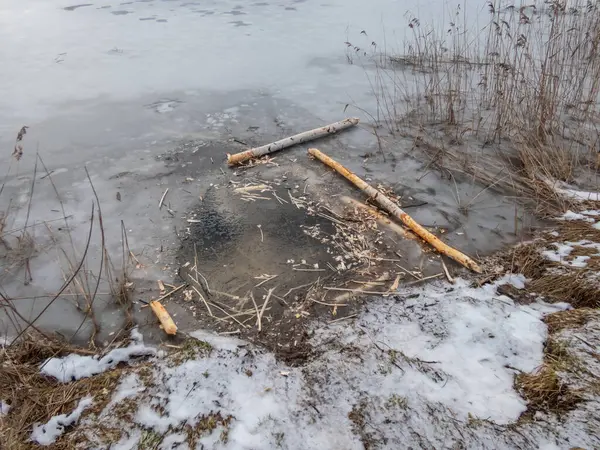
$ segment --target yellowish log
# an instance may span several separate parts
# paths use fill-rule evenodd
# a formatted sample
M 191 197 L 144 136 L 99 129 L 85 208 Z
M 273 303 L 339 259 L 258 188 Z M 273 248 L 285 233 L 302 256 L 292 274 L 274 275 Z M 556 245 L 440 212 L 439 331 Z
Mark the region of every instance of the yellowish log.
M 175 335 L 177 332 L 177 327 L 169 314 L 162 304 L 158 301 L 153 301 L 149 303 L 152 310 L 159 320 L 165 332 L 170 335 Z
M 481 273 L 481 269 L 477 263 L 468 256 L 449 246 L 419 224 L 393 202 L 382 193 L 374 188 L 350 171 L 317 149 L 311 148 L 308 153 L 336 171 L 350 181 L 360 189 L 367 194 L 383 208 L 403 223 L 408 228 L 421 238 L 427 242 L 439 252 L 453 259 L 464 266 L 477 273 Z

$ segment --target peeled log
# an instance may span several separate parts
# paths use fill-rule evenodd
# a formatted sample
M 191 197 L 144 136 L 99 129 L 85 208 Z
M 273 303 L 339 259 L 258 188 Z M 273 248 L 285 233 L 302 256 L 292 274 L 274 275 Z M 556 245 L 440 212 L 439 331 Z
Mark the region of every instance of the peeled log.
M 165 332 L 170 335 L 175 335 L 177 332 L 177 327 L 169 314 L 161 303 L 157 301 L 150 302 L 150 306 L 152 310 L 159 320 Z
M 464 266 L 477 273 L 481 273 L 481 269 L 478 264 L 469 257 L 457 250 L 449 246 L 419 224 L 393 202 L 382 193 L 368 184 L 353 173 L 317 149 L 311 148 L 308 153 L 339 173 L 367 194 L 383 208 L 398 219 L 418 236 L 427 242 L 439 252 L 453 259 Z
M 232 155 L 228 154 L 227 157 L 229 165 L 234 165 L 239 164 L 248 160 L 278 151 L 288 147 L 323 137 L 327 135 L 336 133 L 343 130 L 351 127 L 359 123 L 359 118 L 348 118 L 343 120 L 326 126 L 301 133 L 295 135 L 263 146 L 254 148 Z

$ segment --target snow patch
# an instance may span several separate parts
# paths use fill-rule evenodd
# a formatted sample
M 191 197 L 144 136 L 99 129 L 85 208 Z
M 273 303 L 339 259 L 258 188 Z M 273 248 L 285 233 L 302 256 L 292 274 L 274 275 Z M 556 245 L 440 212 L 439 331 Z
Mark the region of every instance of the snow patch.
M 7 415 L 9 412 L 11 408 L 11 406 L 3 400 L 0 400 L 0 416 Z
M 153 356 L 157 354 L 156 349 L 147 346 L 143 344 L 142 335 L 135 329 L 131 333 L 132 343 L 127 347 L 114 349 L 101 358 L 97 356 L 84 356 L 73 354 L 59 358 L 50 358 L 43 363 L 41 369 L 42 374 L 53 377 L 63 383 L 65 383 L 93 376 L 111 369 L 115 367 L 122 362 L 128 362 L 131 358 L 141 356 Z
M 577 200 L 586 201 L 600 201 L 600 193 L 594 192 L 582 191 L 571 189 L 560 189 L 560 193 L 561 193 L 567 197 Z
M 63 414 L 53 417 L 45 424 L 38 424 L 34 425 L 31 435 L 31 440 L 43 446 L 48 446 L 55 442 L 58 437 L 63 434 L 65 428 L 75 424 L 78 422 L 81 415 L 85 409 L 92 405 L 93 401 L 93 397 L 84 397 L 79 403 L 75 410 L 69 414 Z
M 98 420 L 117 420 L 110 415 L 113 407 L 120 399 L 136 395 L 138 407 L 131 423 L 114 422 L 114 426 L 128 429 L 128 439 L 117 444 L 115 448 L 135 448 L 141 438 L 138 429 L 152 430 L 159 435 L 166 433 L 164 442 L 175 445 L 181 442 L 185 427 L 194 427 L 210 415 L 232 416 L 226 442 L 220 441 L 223 425 L 198 437 L 198 446 L 226 449 L 288 448 L 295 450 L 330 448 L 333 441 L 337 448 L 358 449 L 363 447 L 348 414 L 360 407 L 368 417 L 373 430 L 379 430 L 388 439 L 390 448 L 418 447 L 419 443 L 409 436 L 424 436 L 429 448 L 444 448 L 445 431 L 476 416 L 502 424 L 513 422 L 526 408 L 526 403 L 513 388 L 515 372 L 531 372 L 542 362 L 546 328 L 541 319 L 558 308 L 543 303 L 521 306 L 497 292 L 498 286 L 509 283 L 522 290 L 526 280 L 523 276 L 508 274 L 493 284 L 471 289 L 469 282 L 459 279 L 453 286 L 440 282 L 422 287 L 401 288 L 397 296 L 370 300 L 368 309 L 354 321 L 314 325 L 312 343 L 320 353 L 300 369 L 277 361 L 273 355 L 239 339 L 198 331 L 191 335 L 212 344 L 213 351 L 174 365 L 168 359 L 156 361 L 154 376 L 159 382 L 145 388 L 138 377 L 125 377 L 113 398 Z
M 568 198 L 580 201 L 600 201 L 600 193 L 584 191 L 576 189 L 564 182 L 559 181 L 555 183 L 549 183 L 550 187 L 553 188 L 555 192 L 567 198 Z
M 527 280 L 524 275 L 520 274 L 515 274 L 509 273 L 511 274 L 506 274 L 497 280 L 495 284 L 498 286 L 507 284 L 511 285 L 517 289 L 521 290 L 525 288 L 525 284 Z
M 145 389 L 140 383 L 139 377 L 135 373 L 131 373 L 126 376 L 122 379 L 113 396 L 109 405 L 113 405 L 127 398 L 133 397 L 138 394 L 144 391 Z
M 434 404 L 442 404 L 464 419 L 471 415 L 485 417 L 498 423 L 508 423 L 516 419 L 526 408 L 525 402 L 513 389 L 514 368 L 525 372 L 533 371 L 542 361 L 542 349 L 546 336 L 546 326 L 540 321 L 542 314 L 531 307 L 515 305 L 509 297 L 496 295 L 496 288 L 501 284 L 506 284 L 504 280 L 476 289 L 469 287 L 466 281 L 460 279 L 450 293 L 440 285 L 428 286 L 414 303 L 413 309 L 438 302 L 433 311 L 419 311 L 427 316 L 432 323 L 443 325 L 441 329 L 428 330 L 418 323 L 410 321 L 384 323 L 378 331 L 377 339 L 384 342 L 392 348 L 401 350 L 408 358 L 435 362 L 425 365 L 438 373 L 441 382 L 432 382 L 431 373 L 424 373 L 414 369 L 393 390 L 417 402 L 419 395 Z
M 554 249 L 541 251 L 542 256 L 551 261 L 560 263 L 560 264 L 576 268 L 585 268 L 587 265 L 587 261 L 593 256 L 600 256 L 600 243 L 595 243 L 588 240 L 584 240 L 577 242 L 554 243 L 550 244 L 556 248 Z M 571 260 L 565 260 L 571 253 L 575 247 L 590 248 L 595 249 L 599 252 L 590 256 L 582 255 L 577 256 Z
M 595 220 L 589 217 L 588 217 L 582 213 L 576 213 L 570 210 L 568 210 L 564 215 L 560 217 L 560 219 L 570 221 L 580 220 L 590 222 L 594 222 Z

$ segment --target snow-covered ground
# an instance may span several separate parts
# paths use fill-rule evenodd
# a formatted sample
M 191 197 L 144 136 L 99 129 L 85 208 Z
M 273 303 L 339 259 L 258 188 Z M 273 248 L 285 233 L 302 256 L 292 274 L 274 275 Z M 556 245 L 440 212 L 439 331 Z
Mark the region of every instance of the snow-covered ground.
M 276 360 L 273 355 L 238 339 L 201 332 L 192 333 L 193 339 L 167 356 L 153 356 L 151 376 L 131 371 L 123 377 L 110 402 L 99 415 L 84 415 L 74 432 L 87 441 L 86 448 L 107 448 L 105 430 L 120 430 L 119 440 L 111 449 L 161 448 L 252 449 L 458 448 L 573 448 L 597 448 L 600 438 L 593 433 L 588 411 L 578 409 L 560 421 L 538 414 L 536 421 L 513 425 L 528 406 L 514 388 L 514 374 L 534 371 L 542 362 L 547 329 L 541 318 L 546 314 L 569 307 L 565 304 L 553 305 L 537 302 L 525 307 L 496 292 L 499 284 L 510 284 L 520 290 L 526 281 L 520 276 L 506 276 L 495 283 L 476 289 L 460 278 L 453 286 L 444 281 L 403 291 L 390 298 L 374 299 L 356 319 L 317 323 L 312 330 L 313 355 L 303 367 L 290 367 Z M 60 380 L 87 375 L 98 370 L 98 361 L 82 356 L 76 365 L 70 357 L 48 361 L 43 372 Z M 128 351 L 124 349 L 107 354 L 103 359 L 119 358 Z M 49 441 L 39 439 L 39 426 L 31 437 L 41 443 Z M 142 344 L 137 340 L 131 344 L 139 350 Z M 79 417 L 81 402 L 72 421 Z

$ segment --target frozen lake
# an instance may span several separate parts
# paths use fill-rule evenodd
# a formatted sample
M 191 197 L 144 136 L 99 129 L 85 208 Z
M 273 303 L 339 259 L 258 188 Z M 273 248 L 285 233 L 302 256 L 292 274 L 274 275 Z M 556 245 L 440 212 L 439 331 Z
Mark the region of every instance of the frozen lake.
M 368 64 L 348 63 L 346 41 L 369 47 L 354 52 L 402 51 L 412 16 L 432 27 L 449 21 L 456 10 L 439 0 L 424 5 L 417 1 L 359 0 L 252 2 L 228 1 L 162 1 L 100 2 L 28 1 L 6 0 L 0 8 L 0 62 L 0 144 L 5 149 L 0 166 L 8 174 L 0 201 L 1 210 L 9 212 L 8 231 L 36 222 L 34 232 L 39 250 L 31 261 L 33 282 L 24 287 L 21 275 L 7 270 L 1 283 L 9 296 L 25 299 L 18 304 L 25 317 L 36 317 L 46 306 L 43 296 L 60 288 L 63 278 L 55 249 L 69 242 L 63 226 L 58 237 L 46 235 L 41 222 L 62 220 L 61 206 L 48 176 L 38 167 L 34 199 L 29 202 L 36 148 L 44 160 L 70 219 L 69 232 L 79 252 L 85 245 L 93 195 L 82 166 L 87 166 L 101 203 L 108 250 L 114 256 L 121 252 L 121 222 L 125 225 L 131 250 L 152 262 L 136 275 L 149 283 L 138 282 L 136 296 L 151 298 L 156 279 L 171 280 L 177 273 L 175 254 L 180 245 L 178 230 L 186 229 L 185 215 L 213 184 L 227 185 L 230 175 L 222 170 L 225 153 L 244 149 L 238 142 L 258 145 L 356 114 L 364 121 L 360 127 L 320 146 L 360 175 L 393 187 L 412 202 L 428 206 L 409 211 L 424 226 L 444 228 L 446 241 L 473 255 L 494 251 L 516 240 L 515 228 L 522 229 L 529 224 L 511 198 L 502 197 L 469 179 L 450 180 L 430 170 L 426 160 L 410 156 L 411 140 L 387 143 L 388 159 L 364 157 L 378 154 L 378 143 L 368 126 L 368 112 L 376 110 Z M 69 303 L 56 302 L 39 320 L 54 328 L 60 316 L 60 329 L 72 330 L 70 319 L 79 316 Z M 483 2 L 474 2 L 459 9 L 474 29 L 489 17 Z M 23 125 L 29 126 L 24 143 L 24 157 L 17 163 L 10 155 L 16 134 Z M 100 320 L 116 330 L 121 324 L 109 306 Z M 98 263 L 98 235 L 94 234 L 88 260 Z M 171 215 L 156 205 L 167 187 L 171 190 L 167 199 Z M 303 153 L 302 149 L 281 155 L 287 163 Z M 468 215 L 460 209 L 470 199 Z

